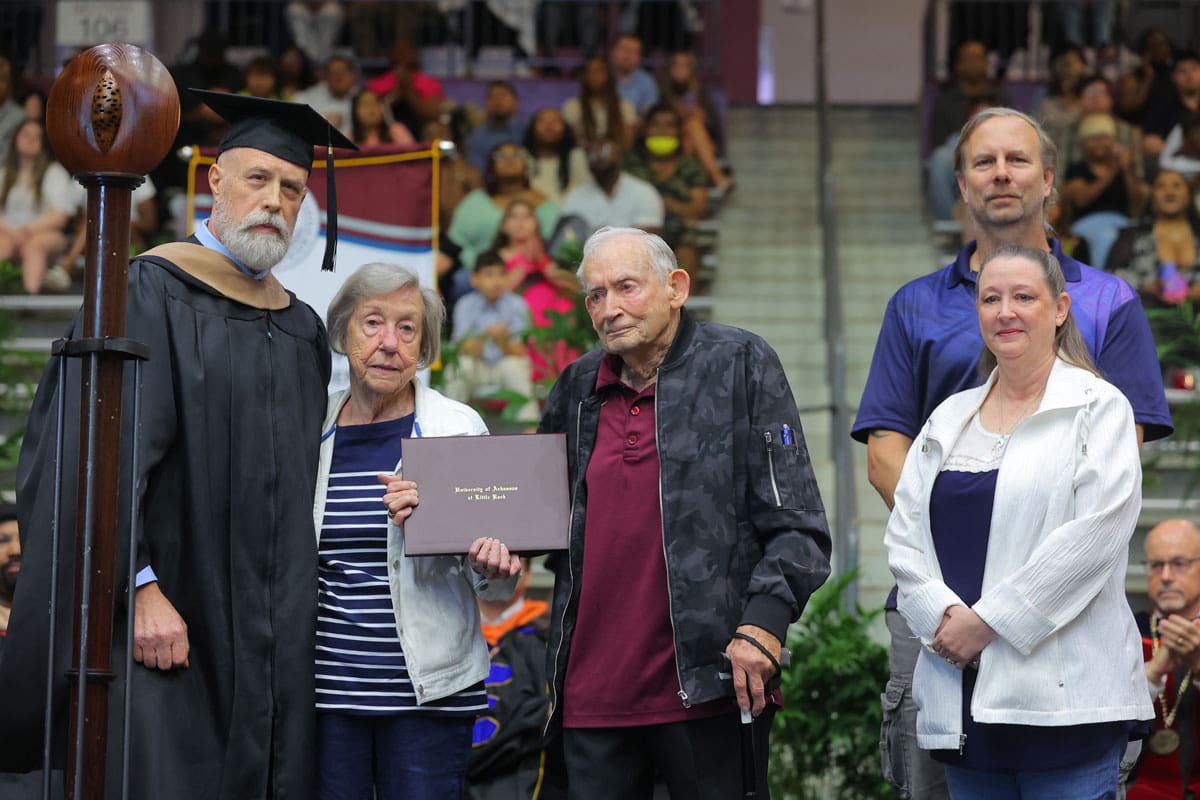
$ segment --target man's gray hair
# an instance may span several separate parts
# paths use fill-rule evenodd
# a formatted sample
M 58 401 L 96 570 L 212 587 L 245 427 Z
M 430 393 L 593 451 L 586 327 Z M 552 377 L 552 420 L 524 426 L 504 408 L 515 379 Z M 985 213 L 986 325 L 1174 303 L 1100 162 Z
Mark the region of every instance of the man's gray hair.
M 387 295 L 399 290 L 415 288 L 420 292 L 423 308 L 419 360 L 421 367 L 427 367 L 436 362 L 440 354 L 441 329 L 445 316 L 445 306 L 436 292 L 429 288 L 421 286 L 418 275 L 409 268 L 398 264 L 374 262 L 366 264 L 349 276 L 331 302 L 327 312 L 327 321 L 330 345 L 334 353 L 345 354 L 346 335 L 355 309 L 362 300 Z
M 661 282 L 666 283 L 671 272 L 679 268 L 675 254 L 669 245 L 659 236 L 637 228 L 627 227 L 603 226 L 595 231 L 587 240 L 584 245 L 582 258 L 577 273 L 581 285 L 586 289 L 584 269 L 588 261 L 600 245 L 610 238 L 626 236 L 641 239 L 646 251 L 649 265 Z
M 954 169 L 957 174 L 962 174 L 964 170 L 964 150 L 966 144 L 978 127 L 990 120 L 998 118 L 1015 117 L 1025 122 L 1035 131 L 1039 142 L 1039 155 L 1043 170 L 1050 169 L 1057 171 L 1057 147 L 1055 143 L 1039 122 L 1029 115 L 1013 108 L 1001 106 L 992 106 L 978 112 L 968 120 L 961 130 L 956 144 L 953 157 Z M 1057 188 L 1053 186 L 1050 193 L 1043 203 L 1043 225 L 1048 236 L 1054 235 L 1054 231 L 1048 220 L 1048 210 L 1057 204 L 1058 196 Z

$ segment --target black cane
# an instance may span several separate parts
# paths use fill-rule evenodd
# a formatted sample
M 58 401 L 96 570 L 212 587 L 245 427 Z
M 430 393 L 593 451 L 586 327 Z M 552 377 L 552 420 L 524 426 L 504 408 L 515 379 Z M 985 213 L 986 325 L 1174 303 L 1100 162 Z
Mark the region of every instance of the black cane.
M 754 727 L 754 718 L 750 709 L 740 710 L 740 735 L 742 770 L 743 800 L 756 800 L 759 796 L 757 790 L 757 773 L 758 759 Z M 780 670 L 764 684 L 764 695 L 773 692 L 781 683 L 781 670 L 790 667 L 790 650 L 786 647 L 781 650 L 779 661 Z M 722 651 L 721 656 L 724 663 L 729 665 L 730 673 L 721 673 L 720 677 L 727 678 L 732 682 L 732 667 L 728 654 Z

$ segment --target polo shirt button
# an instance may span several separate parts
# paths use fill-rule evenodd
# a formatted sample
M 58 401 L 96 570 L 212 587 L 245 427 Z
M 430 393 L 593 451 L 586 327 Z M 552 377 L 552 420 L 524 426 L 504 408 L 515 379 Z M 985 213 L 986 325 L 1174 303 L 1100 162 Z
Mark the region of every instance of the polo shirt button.
M 640 406 L 635 405 L 631 408 L 630 412 L 632 416 L 637 416 L 641 413 Z
M 627 444 L 630 446 L 636 445 L 638 441 L 638 434 L 630 434 L 627 439 Z

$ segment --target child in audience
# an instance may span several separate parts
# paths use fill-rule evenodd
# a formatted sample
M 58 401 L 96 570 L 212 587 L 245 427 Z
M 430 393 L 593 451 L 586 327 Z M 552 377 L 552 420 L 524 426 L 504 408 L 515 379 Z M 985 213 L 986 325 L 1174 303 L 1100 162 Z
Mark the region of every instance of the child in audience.
M 522 406 L 517 416 L 519 422 L 536 424 L 540 418 L 539 405 L 533 398 L 532 366 L 526 351 L 524 335 L 529 326 L 529 310 L 523 299 L 509 290 L 504 261 L 496 251 L 488 250 L 478 256 L 471 279 L 476 291 L 459 299 L 454 310 L 452 342 L 458 345 L 457 363 L 448 367 L 445 390 L 448 396 L 465 403 L 473 397 L 500 389 L 513 391 L 529 399 Z

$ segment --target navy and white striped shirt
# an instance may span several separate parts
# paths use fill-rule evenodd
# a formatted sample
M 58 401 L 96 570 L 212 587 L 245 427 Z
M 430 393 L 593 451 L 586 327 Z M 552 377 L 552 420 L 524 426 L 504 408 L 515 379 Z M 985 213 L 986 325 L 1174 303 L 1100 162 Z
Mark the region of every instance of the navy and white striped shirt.
M 470 716 L 488 708 L 482 682 L 455 695 L 417 707 L 395 623 L 387 569 L 387 510 L 381 501 L 385 488 L 376 478 L 379 473 L 393 473 L 401 450 L 401 440 L 412 433 L 414 414 L 395 420 L 337 428 L 319 544 L 319 587 L 315 669 L 317 709 L 353 714 L 388 714 L 411 711 Z

